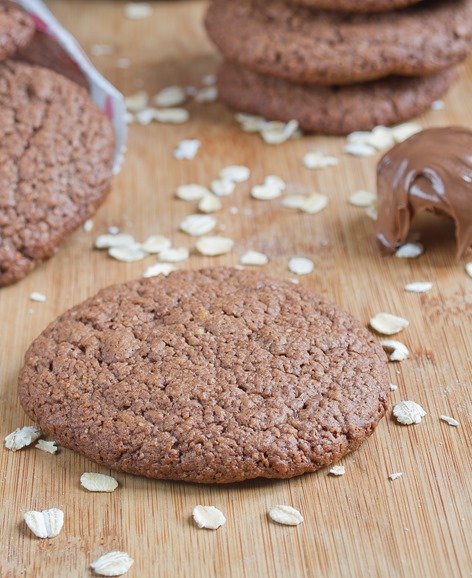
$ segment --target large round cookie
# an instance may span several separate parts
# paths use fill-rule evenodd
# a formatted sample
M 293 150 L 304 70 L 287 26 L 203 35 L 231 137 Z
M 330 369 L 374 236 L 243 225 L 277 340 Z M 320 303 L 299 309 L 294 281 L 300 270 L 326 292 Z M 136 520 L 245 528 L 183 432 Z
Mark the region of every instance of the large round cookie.
M 34 21 L 25 10 L 16 4 L 7 0 L 0 0 L 0 60 L 4 60 L 11 56 L 20 48 L 27 45 L 34 33 L 35 29 Z
M 89 217 L 104 199 L 111 180 L 114 145 L 114 135 L 111 123 L 93 103 L 85 90 L 74 83 L 50 70 L 18 62 L 0 62 L 0 286 L 11 283 L 23 277 L 38 263 L 54 254 L 62 240 Z
M 454 80 L 457 70 L 450 69 L 426 77 L 391 77 L 366 83 L 336 87 L 298 85 L 276 78 L 259 75 L 247 69 L 224 61 L 218 72 L 218 88 L 220 100 L 239 111 L 263 116 L 272 120 L 288 121 L 295 118 L 304 131 L 328 134 L 344 134 L 359 130 L 369 130 L 378 125 L 392 125 L 409 119 L 423 112 L 448 89 Z
M 341 11 L 345 12 L 360 13 L 364 12 L 373 13 L 400 9 L 419 2 L 420 0 L 289 0 L 292 4 L 304 5 L 311 8 Z
M 462 61 L 472 50 L 472 0 L 448 0 L 423 2 L 400 11 L 369 15 L 357 15 L 338 13 L 331 11 L 316 11 L 287 4 L 281 0 L 213 0 L 206 17 L 206 26 L 210 37 L 227 59 L 263 74 L 279 77 L 297 83 L 327 85 L 355 83 L 392 75 L 414 76 L 431 74 Z
M 29 348 L 19 380 L 19 394 L 24 409 L 47 436 L 101 464 L 127 472 L 157 478 L 198 482 L 225 483 L 260 477 L 287 478 L 316 470 L 337 460 L 357 447 L 371 434 L 386 410 L 389 389 L 385 353 L 369 332 L 345 312 L 303 288 L 251 272 L 225 268 L 183 272 L 109 287 L 61 316 L 46 329 Z

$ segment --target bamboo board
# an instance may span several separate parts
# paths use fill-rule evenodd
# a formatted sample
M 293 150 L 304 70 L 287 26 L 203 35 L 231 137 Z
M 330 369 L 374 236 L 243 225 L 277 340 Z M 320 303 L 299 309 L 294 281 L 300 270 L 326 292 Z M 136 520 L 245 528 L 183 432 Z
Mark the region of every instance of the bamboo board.
M 381 309 L 405 316 L 411 324 L 400 336 L 412 351 L 409 360 L 390 365 L 391 382 L 398 384 L 391 404 L 406 398 L 419 402 L 429 413 L 418 426 L 400 427 L 389 414 L 360 450 L 342 460 L 347 474 L 336 479 L 325 470 L 288 481 L 261 481 L 218 487 L 154 481 L 117 473 L 120 488 L 112 494 L 90 494 L 80 487 L 79 478 L 84 471 L 110 472 L 63 448 L 54 456 L 31 448 L 15 453 L 0 449 L 1 494 L 0 577 L 70 578 L 92 576 L 88 564 L 112 549 L 127 551 L 135 561 L 128 577 L 252 578 L 256 577 L 405 577 L 468 576 L 472 572 L 471 445 L 472 424 L 471 359 L 472 281 L 463 270 L 467 257 L 456 263 L 453 228 L 432 217 L 422 217 L 416 224 L 427 251 L 417 261 L 379 257 L 370 244 L 374 224 L 361 210 L 347 204 L 348 195 L 358 189 L 375 190 L 375 165 L 378 157 L 361 159 L 341 154 L 345 139 L 310 136 L 277 146 L 264 145 L 258 135 L 244 134 L 222 104 L 188 104 L 191 120 L 183 125 L 130 126 L 126 161 L 108 200 L 95 217 L 93 232 L 77 231 L 63 246 L 58 255 L 18 284 L 0 290 L 2 437 L 28 422 L 17 400 L 16 380 L 27 345 L 59 313 L 109 284 L 138 278 L 154 258 L 132 264 L 119 263 L 92 249 L 95 237 L 113 225 L 141 240 L 157 232 L 171 237 L 175 245 L 193 247 L 195 241 L 177 230 L 179 221 L 196 207 L 173 198 L 177 185 L 193 182 L 208 184 L 227 164 L 244 164 L 252 169 L 251 179 L 224 201 L 224 209 L 216 215 L 222 232 L 237 241 L 233 253 L 213 259 L 192 254 L 186 268 L 236 263 L 247 248 L 263 251 L 271 258 L 265 272 L 281 277 L 294 277 L 287 269 L 288 258 L 299 254 L 314 259 L 315 271 L 299 281 L 344 307 L 364 322 Z M 214 73 L 218 59 L 202 28 L 203 2 L 154 2 L 152 17 L 134 21 L 124 19 L 122 1 L 49 0 L 49 6 L 89 53 L 94 44 L 113 44 L 114 54 L 92 58 L 99 69 L 126 95 L 143 88 L 151 94 L 170 84 L 201 86 L 202 76 Z M 312 216 L 281 208 L 279 201 L 259 202 L 249 198 L 249 188 L 270 173 L 285 178 L 290 192 L 316 190 L 331 197 L 326 211 Z M 470 62 L 440 111 L 430 111 L 419 120 L 425 127 L 451 124 L 472 125 L 472 67 Z M 65 527 L 55 540 L 36 540 L 21 521 L 24 511 L 59 507 L 65 511 Z M 227 516 L 227 524 L 216 532 L 197 530 L 190 517 L 195 504 L 217 505 Z M 303 513 L 305 520 L 299 527 L 281 527 L 269 521 L 266 511 L 275 504 L 291 504 Z M 340 158 L 339 166 L 315 172 L 302 168 L 302 155 L 315 147 Z M 171 156 L 174 148 L 183 138 L 199 138 L 203 145 L 194 160 L 178 161 Z M 421 295 L 404 292 L 404 284 L 420 280 L 434 282 L 431 292 Z M 455 417 L 461 425 L 454 429 L 438 419 L 443 414 Z M 28 300 L 32 290 L 47 295 L 45 304 Z M 129 68 L 117 67 L 117 59 L 129 58 Z M 388 475 L 403 471 L 403 478 L 390 482 Z

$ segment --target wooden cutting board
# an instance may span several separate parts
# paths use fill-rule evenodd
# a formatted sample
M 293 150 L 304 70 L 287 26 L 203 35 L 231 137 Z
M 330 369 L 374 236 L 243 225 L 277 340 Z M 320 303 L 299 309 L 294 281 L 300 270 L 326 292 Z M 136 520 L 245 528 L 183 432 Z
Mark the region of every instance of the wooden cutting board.
M 221 231 L 236 241 L 233 253 L 214 259 L 194 255 L 179 267 L 237 264 L 245 249 L 261 250 L 271 258 L 264 271 L 281 278 L 294 277 L 287 269 L 288 258 L 295 255 L 313 258 L 316 270 L 299 281 L 344 307 L 365 323 L 382 309 L 406 317 L 411 324 L 399 337 L 410 347 L 410 359 L 390 366 L 391 382 L 398 385 L 391 402 L 410 399 L 420 403 L 428 413 L 419 426 L 399 426 L 389 413 L 360 450 L 342 460 L 347 473 L 338 479 L 324 471 L 287 481 L 261 481 L 218 487 L 154 481 L 117 473 L 120 488 L 112 494 L 91 494 L 80 487 L 79 478 L 84 471 L 112 473 L 63 448 L 54 456 L 31 448 L 15 453 L 0 449 L 1 494 L 0 577 L 68 578 L 92 576 L 88 564 L 112 549 L 127 551 L 135 561 L 128 577 L 254 578 L 259 577 L 432 577 L 472 575 L 472 486 L 472 372 L 471 361 L 472 281 L 464 271 L 467 256 L 455 263 L 453 227 L 436 218 L 423 216 L 415 223 L 427 251 L 416 261 L 380 257 L 369 244 L 374 225 L 362 209 L 349 205 L 346 198 L 357 189 L 375 190 L 375 158 L 359 159 L 342 154 L 345 139 L 309 136 L 277 146 L 265 145 L 258 135 L 242 133 L 231 112 L 219 103 L 201 105 L 189 99 L 190 122 L 180 125 L 130 126 L 126 162 L 115 179 L 111 195 L 95 217 L 92 232 L 77 231 L 56 256 L 18 284 L 0 290 L 2 437 L 28 422 L 17 400 L 16 381 L 27 344 L 58 314 L 108 284 L 138 278 L 154 258 L 132 264 L 121 263 L 92 248 L 96 236 L 114 225 L 142 240 L 157 232 L 171 237 L 176 246 L 194 247 L 194 239 L 177 231 L 180 220 L 195 210 L 194 204 L 174 199 L 177 185 L 194 182 L 207 185 L 227 164 L 245 164 L 252 170 L 251 179 L 223 201 L 224 208 L 216 215 Z M 141 20 L 124 19 L 122 1 L 48 0 L 49 6 L 89 53 L 94 45 L 111 44 L 114 54 L 92 57 L 98 68 L 126 95 L 143 88 L 152 95 L 170 84 L 201 86 L 203 76 L 214 73 L 219 58 L 206 38 L 202 24 L 204 2 L 155 2 L 151 17 Z M 248 188 L 270 174 L 280 175 L 288 184 L 288 192 L 320 191 L 331 198 L 328 208 L 316 216 L 281 208 L 279 200 L 268 202 L 251 200 Z M 472 61 L 445 99 L 445 109 L 426 113 L 419 121 L 425 126 L 472 125 Z M 63 508 L 66 526 L 57 538 L 43 541 L 33 537 L 22 521 L 24 511 Z M 227 524 L 215 532 L 196 529 L 190 515 L 196 504 L 217 505 L 227 516 Z M 303 513 L 305 520 L 299 527 L 283 527 L 270 522 L 266 513 L 275 504 L 291 504 Z M 338 157 L 340 165 L 315 172 L 302 167 L 302 155 L 315 147 Z M 184 138 L 199 138 L 203 145 L 194 160 L 174 160 L 172 150 Z M 432 281 L 432 291 L 422 295 L 404 292 L 404 284 L 414 281 Z M 35 290 L 47 295 L 46 303 L 31 302 L 28 295 Z M 454 429 L 439 419 L 444 414 L 456 418 L 461 425 Z M 393 471 L 404 473 L 400 480 L 388 480 Z

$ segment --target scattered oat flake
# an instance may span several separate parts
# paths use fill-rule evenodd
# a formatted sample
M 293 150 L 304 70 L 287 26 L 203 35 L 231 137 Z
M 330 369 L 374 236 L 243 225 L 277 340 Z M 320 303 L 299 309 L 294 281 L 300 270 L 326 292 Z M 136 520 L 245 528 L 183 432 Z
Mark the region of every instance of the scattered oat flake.
M 340 163 L 336 157 L 327 155 L 320 151 L 310 151 L 303 156 L 302 162 L 305 167 L 309 169 L 320 169 L 324 168 L 338 165 Z
M 172 243 L 167 237 L 160 235 L 154 235 L 147 238 L 140 246 L 141 250 L 149 254 L 157 254 L 166 249 L 170 248 Z
M 124 122 L 127 124 L 133 124 L 135 121 L 135 115 L 128 111 L 125 111 L 124 116 Z
M 35 444 L 35 448 L 36 448 L 47 453 L 54 454 L 58 453 L 57 452 L 58 448 L 55 441 L 48 441 L 40 439 L 36 445 Z
M 472 278 L 472 262 L 470 262 L 465 265 L 466 274 L 467 272 L 468 276 Z
M 449 416 L 443 415 L 441 415 L 440 418 L 441 420 L 446 422 L 449 425 L 454 427 L 458 427 L 460 425 L 458 421 L 453 418 Z
M 221 179 L 216 179 L 211 182 L 210 188 L 213 193 L 219 197 L 231 195 L 235 189 L 235 181 L 223 178 L 219 178 Z
M 199 528 L 203 528 L 215 530 L 217 529 L 226 523 L 226 518 L 220 510 L 213 506 L 203 506 L 199 505 L 194 507 L 192 512 L 193 518 Z
M 95 44 L 90 47 L 90 54 L 94 56 L 104 56 L 111 55 L 115 52 L 115 48 L 113 45 L 109 44 Z
M 393 410 L 393 414 L 396 418 L 398 422 L 404 425 L 418 424 L 421 422 L 421 418 L 427 415 L 424 409 L 420 405 L 413 401 L 409 400 L 405 400 L 400 402 L 394 406 Z
M 409 354 L 409 350 L 402 342 L 394 340 L 381 340 L 380 343 L 383 348 L 388 352 L 391 352 L 389 356 L 389 361 L 402 361 L 408 358 Z
M 289 525 L 293 526 L 298 525 L 303 521 L 303 517 L 299 511 L 294 508 L 290 506 L 284 505 L 278 505 L 269 510 L 269 516 L 273 521 L 283 525 Z
M 124 69 L 129 68 L 130 64 L 130 60 L 127 58 L 121 57 L 123 58 L 118 58 L 115 63 L 116 67 L 119 68 Z
M 306 275 L 311 273 L 314 269 L 314 265 L 313 261 L 307 258 L 303 257 L 294 257 L 288 260 L 288 267 L 291 272 L 298 275 Z
M 197 250 L 203 255 L 208 256 L 217 256 L 222 255 L 228 253 L 232 250 L 234 246 L 234 242 L 232 239 L 220 236 L 209 236 L 207 237 L 203 237 L 197 241 L 196 246 Z
M 193 201 L 201 199 L 205 196 L 210 194 L 209 189 L 201 185 L 197 184 L 185 184 L 187 185 L 182 185 L 177 188 L 176 193 L 177 198 L 186 201 Z
M 403 476 L 403 473 L 401 472 L 396 472 L 389 475 L 389 479 L 393 481 Z
M 250 133 L 260 132 L 266 121 L 263 117 L 241 113 L 237 113 L 235 116 L 236 120 L 241 124 L 242 131 Z
M 419 293 L 423 293 L 427 292 L 432 289 L 434 283 L 430 282 L 414 282 L 406 285 L 405 285 L 404 289 L 409 292 Z
M 126 108 L 129 112 L 136 113 L 145 109 L 148 105 L 149 97 L 146 91 L 142 90 L 126 97 L 125 97 L 124 101 Z
M 118 487 L 118 483 L 116 479 L 111 476 L 98 473 L 94 473 L 86 472 L 80 478 L 80 482 L 83 487 L 88 490 L 92 492 L 112 492 Z
M 147 3 L 131 2 L 125 4 L 124 9 L 124 13 L 127 18 L 132 19 L 143 19 L 149 17 L 152 13 L 152 8 L 150 4 Z
M 151 108 L 146 108 L 142 110 L 141 110 L 135 114 L 134 120 L 138 123 L 142 125 L 147 125 L 151 123 L 155 118 L 155 110 L 157 109 Z
M 162 89 L 154 98 L 154 102 L 157 106 L 166 108 L 167 107 L 174 107 L 182 104 L 186 101 L 187 97 L 187 93 L 184 87 L 178 86 L 169 86 Z
M 119 576 L 128 572 L 134 562 L 134 561 L 126 552 L 114 551 L 100 557 L 100 558 L 90 565 L 94 572 L 103 576 Z
M 24 514 L 24 521 L 32 532 L 39 538 L 43 539 L 56 537 L 60 532 L 62 528 L 64 520 L 64 514 L 62 510 L 55 508 L 40 511 L 29 511 Z
M 327 207 L 329 202 L 329 198 L 325 195 L 317 193 L 312 193 L 306 197 L 302 206 L 300 207 L 301 211 L 305 212 L 309 214 L 315 214 L 320 212 Z
M 45 295 L 39 292 L 32 292 L 30 295 L 30 299 L 31 301 L 40 302 L 45 302 L 47 299 Z
M 30 445 L 37 440 L 38 440 L 41 435 L 41 431 L 34 426 L 26 426 L 22 428 L 18 428 L 13 432 L 6 436 L 4 442 L 6 448 L 12 451 L 16 451 L 21 449 Z
M 215 74 L 213 73 L 209 73 L 211 74 L 204 75 L 201 80 L 201 82 L 205 85 L 211 85 L 215 84 L 217 79 Z
M 281 196 L 282 190 L 278 187 L 274 185 L 266 184 L 261 185 L 256 185 L 251 188 L 251 195 L 254 199 L 261 200 L 272 200 L 277 198 Z
M 154 109 L 154 119 L 159 122 L 163 123 L 178 124 L 182 123 L 187 122 L 189 118 L 189 114 L 187 110 L 182 108 L 164 108 L 160 109 Z
M 181 160 L 190 160 L 194 159 L 201 145 L 201 141 L 197 139 L 184 139 L 178 143 L 177 147 L 174 149 L 173 154 L 174 158 Z
M 281 190 L 282 191 L 284 191 L 286 187 L 286 183 L 285 182 L 281 177 L 274 175 L 267 175 L 264 181 L 264 184 L 270 186 L 275 187 Z
M 218 211 L 222 208 L 222 204 L 219 198 L 212 194 L 206 194 L 200 201 L 198 205 L 198 209 L 204 213 L 212 213 Z
M 148 278 L 160 275 L 168 276 L 172 272 L 176 270 L 175 266 L 170 263 L 156 263 L 149 266 L 144 273 L 142 277 Z
M 359 157 L 368 157 L 373 156 L 376 152 L 375 148 L 367 144 L 360 142 L 353 142 L 345 145 L 343 149 L 346 154 L 348 154 Z
M 409 323 L 406 319 L 389 313 L 382 312 L 377 314 L 369 320 L 370 326 L 380 334 L 389 335 L 393 335 L 400 332 L 405 328 L 408 327 Z
M 306 200 L 306 195 L 293 194 L 282 199 L 281 204 L 283 207 L 295 209 L 302 209 L 303 206 Z
M 89 219 L 85 221 L 83 225 L 83 230 L 86 232 L 90 232 L 93 228 L 94 225 L 93 220 Z
M 120 231 L 118 227 L 113 225 L 108 228 L 108 233 L 111 235 L 117 235 Z
M 345 466 L 339 465 L 335 465 L 329 470 L 329 474 L 336 476 L 340 476 L 345 475 Z
M 134 243 L 133 245 L 117 246 L 109 248 L 108 251 L 109 256 L 119 261 L 124 262 L 131 263 L 139 261 L 143 259 L 148 256 L 148 253 L 142 250 L 140 243 Z
M 117 247 L 128 246 L 134 245 L 135 241 L 134 237 L 128 234 L 122 233 L 118 233 L 114 234 L 107 234 L 101 235 L 96 239 L 95 244 L 95 248 L 100 249 L 108 249 L 113 247 Z
M 242 265 L 261 266 L 266 265 L 269 261 L 268 256 L 260 252 L 252 250 L 249 250 L 241 256 L 240 262 Z
M 218 97 L 218 90 L 216 86 L 207 86 L 197 91 L 194 97 L 197 102 L 202 104 L 205 103 L 211 103 L 217 101 Z
M 260 133 L 264 141 L 268 144 L 281 144 L 293 137 L 298 130 L 299 126 L 298 121 L 294 120 L 290 120 L 288 123 L 284 123 L 276 121 L 266 121 L 262 126 Z
M 424 248 L 422 244 L 417 242 L 418 243 L 407 243 L 403 245 L 396 250 L 395 255 L 398 258 L 416 258 L 424 253 Z
M 193 214 L 188 216 L 182 220 L 179 227 L 181 231 L 193 236 L 198 236 L 203 235 L 209 232 L 216 227 L 217 222 L 212 216 L 206 215 Z
M 390 391 L 395 391 L 399 388 L 398 387 L 396 384 L 390 383 L 389 386 Z
M 250 175 L 250 170 L 248 167 L 241 165 L 230 165 L 223 168 L 220 172 L 220 178 L 226 180 L 232 181 L 238 183 L 246 181 Z
M 394 139 L 396 143 L 402 142 L 406 140 L 415 134 L 423 130 L 419 124 L 415 123 L 404 123 L 399 125 L 395 126 L 390 129 Z
M 171 262 L 169 263 L 179 262 L 183 261 L 189 258 L 189 249 L 185 247 L 180 247 L 178 248 L 171 248 L 165 249 L 159 253 L 158 258 L 162 261 Z
M 377 209 L 375 205 L 372 205 L 366 209 L 366 215 L 371 219 L 375 221 L 377 220 L 378 216 L 378 214 Z
M 370 191 L 362 190 L 357 190 L 349 196 L 348 200 L 350 204 L 359 207 L 363 207 L 367 208 L 375 204 L 377 199 L 376 194 Z

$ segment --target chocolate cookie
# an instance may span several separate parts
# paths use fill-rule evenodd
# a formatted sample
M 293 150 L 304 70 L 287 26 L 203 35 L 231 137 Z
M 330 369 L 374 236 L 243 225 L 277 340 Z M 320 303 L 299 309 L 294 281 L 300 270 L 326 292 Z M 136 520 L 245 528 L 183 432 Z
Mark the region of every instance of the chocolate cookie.
M 220 66 L 217 78 L 219 97 L 222 102 L 239 111 L 263 116 L 272 120 L 288 121 L 295 118 L 305 131 L 329 134 L 345 134 L 358 130 L 369 130 L 378 125 L 392 125 L 416 116 L 425 110 L 448 89 L 454 80 L 457 70 L 450 69 L 426 77 L 391 77 L 366 83 L 336 87 L 298 85 L 276 78 L 259 75 L 245 68 L 226 62 Z
M 85 90 L 74 83 L 50 70 L 18 62 L 7 61 L 0 64 L 0 286 L 12 283 L 23 277 L 40 262 L 54 254 L 59 244 L 84 221 L 91 216 L 104 199 L 111 181 L 114 146 L 114 133 L 111 123 L 94 104 Z
M 15 3 L 7 0 L 0 0 L 0 60 L 4 60 L 11 56 L 20 48 L 27 45 L 34 33 L 35 29 L 34 21 L 25 10 Z
M 259 477 L 288 478 L 325 467 L 356 448 L 371 434 L 386 410 L 389 386 L 385 353 L 369 332 L 347 313 L 302 287 L 249 272 L 224 267 L 199 271 L 181 271 L 173 274 L 110 287 L 60 316 L 30 345 L 19 380 L 19 394 L 24 409 L 45 433 L 63 445 L 111 468 L 150 477 L 207 483 L 226 483 Z
M 333 10 L 345 12 L 360 13 L 365 12 L 372 13 L 388 11 L 407 7 L 408 6 L 417 3 L 422 0 L 288 0 L 294 4 L 303 5 L 311 8 L 320 9 Z
M 296 83 L 326 85 L 347 84 L 380 78 L 390 75 L 414 76 L 431 74 L 462 61 L 472 50 L 472 0 L 456 0 L 423 2 L 400 11 L 370 15 L 356 15 L 325 11 L 316 11 L 287 4 L 281 0 L 213 0 L 206 15 L 206 26 L 210 37 L 227 59 L 259 73 L 282 78 Z

